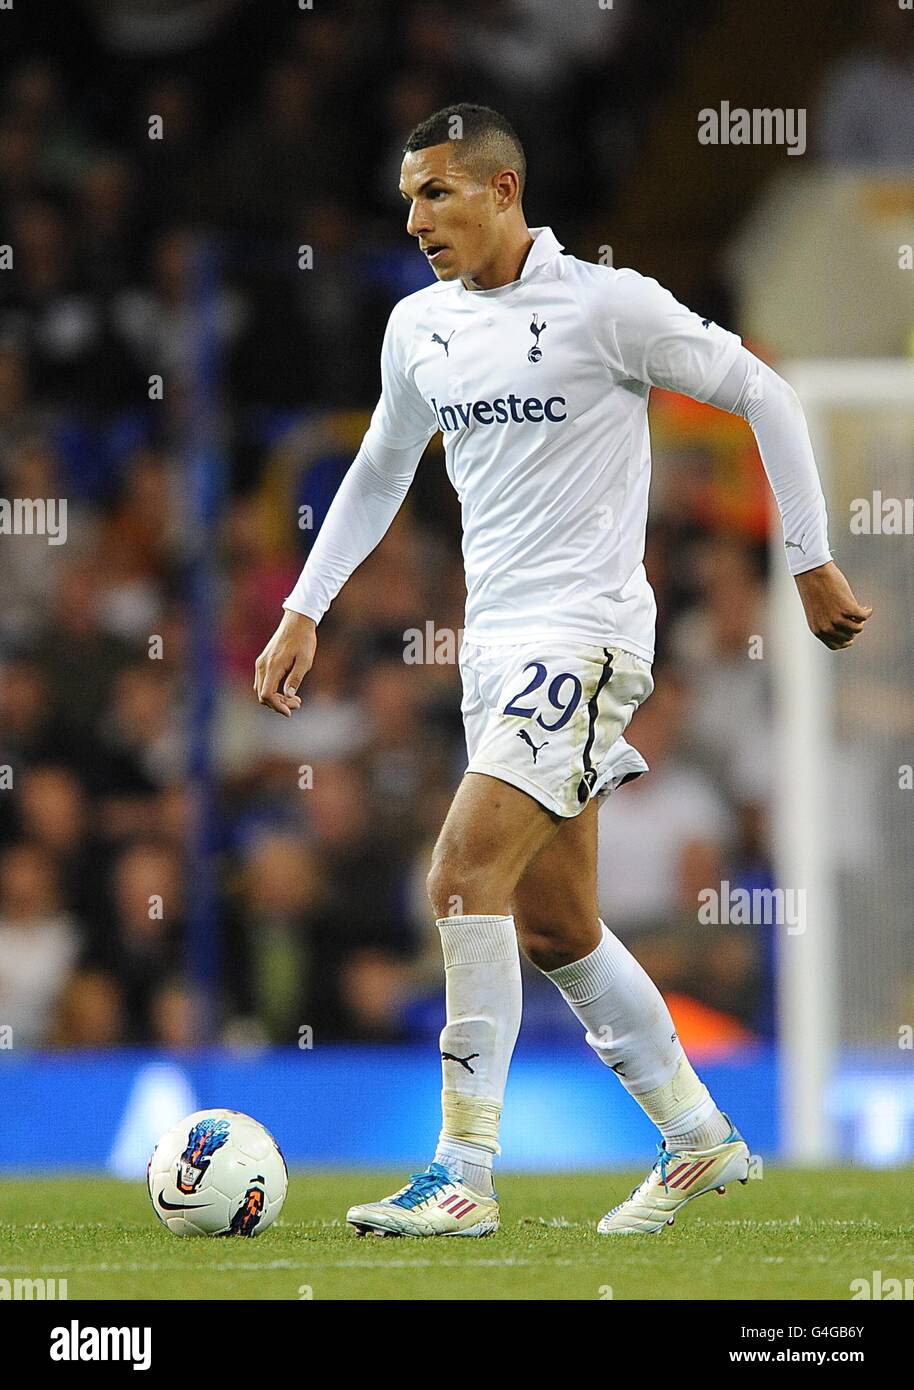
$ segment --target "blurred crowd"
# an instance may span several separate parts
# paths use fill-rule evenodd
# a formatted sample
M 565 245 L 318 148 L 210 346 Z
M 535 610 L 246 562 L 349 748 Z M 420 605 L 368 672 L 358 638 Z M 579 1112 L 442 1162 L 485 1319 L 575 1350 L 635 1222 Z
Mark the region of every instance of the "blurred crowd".
M 171 52 L 140 7 L 100 5 L 75 38 L 86 45 L 83 64 L 26 53 L 8 69 L 0 95 L 0 243 L 14 258 L 0 276 L 0 498 L 67 498 L 66 544 L 0 531 L 0 1024 L 12 1026 L 16 1045 L 190 1044 L 204 1032 L 230 1041 L 295 1041 L 305 1026 L 318 1038 L 391 1039 L 434 1034 L 442 1022 L 440 949 L 423 886 L 431 848 L 465 763 L 455 663 L 404 661 L 407 631 L 459 632 L 464 606 L 458 509 L 433 441 L 403 513 L 321 622 L 317 657 L 298 717 L 284 722 L 255 704 L 252 663 L 270 635 L 377 397 L 379 342 L 391 305 L 430 275 L 406 239 L 396 178 L 402 141 L 412 125 L 458 92 L 524 116 L 532 138 L 529 224 L 549 222 L 572 250 L 583 213 L 578 169 L 562 156 L 571 133 L 610 210 L 648 102 L 670 76 L 668 56 L 643 64 L 662 19 L 683 23 L 683 6 L 666 1 L 594 23 L 594 4 L 330 5 L 265 24 L 258 8 L 226 1 L 197 9 L 184 37 L 172 5 Z M 749 644 L 764 637 L 765 508 L 749 434 L 692 420 L 683 446 L 679 406 L 658 392 L 658 485 L 647 557 L 661 615 L 656 690 L 629 731 L 653 771 L 612 798 L 601 812 L 601 912 L 650 969 L 694 1034 L 710 1044 L 771 1033 L 771 943 L 765 927 L 698 927 L 695 904 L 701 885 L 770 885 L 767 813 L 770 726 L 765 661 L 746 659 Z M 529 969 L 526 1036 L 578 1034 L 554 991 Z M 203 420 L 210 433 L 215 521 L 200 504 L 187 466 Z M 188 755 L 213 684 L 208 780 Z M 199 578 L 208 557 L 216 611 L 211 633 L 201 633 Z M 206 824 L 211 882 L 195 856 Z M 222 387 L 215 407 L 204 391 L 213 364 Z M 209 276 L 213 286 L 203 335 L 198 307 Z M 203 1001 L 194 983 L 204 959 L 210 974 Z

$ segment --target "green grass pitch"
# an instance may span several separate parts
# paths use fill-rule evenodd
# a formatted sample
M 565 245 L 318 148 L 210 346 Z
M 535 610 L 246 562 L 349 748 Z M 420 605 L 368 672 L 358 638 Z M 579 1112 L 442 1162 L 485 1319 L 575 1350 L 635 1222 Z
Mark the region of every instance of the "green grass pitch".
M 695 1200 L 660 1235 L 613 1239 L 596 1235 L 595 1221 L 645 1174 L 623 1173 L 501 1176 L 502 1229 L 487 1239 L 398 1239 L 356 1236 L 343 1221 L 348 1204 L 394 1191 L 405 1175 L 375 1172 L 293 1173 L 287 1202 L 278 1224 L 254 1240 L 178 1239 L 164 1229 L 151 1209 L 143 1183 L 93 1177 L 0 1182 L 0 1278 L 66 1278 L 69 1299 L 431 1300 L 769 1299 L 849 1299 L 854 1278 L 914 1278 L 914 1191 L 910 1170 L 871 1172 L 848 1169 L 815 1172 L 765 1168 L 764 1178 Z

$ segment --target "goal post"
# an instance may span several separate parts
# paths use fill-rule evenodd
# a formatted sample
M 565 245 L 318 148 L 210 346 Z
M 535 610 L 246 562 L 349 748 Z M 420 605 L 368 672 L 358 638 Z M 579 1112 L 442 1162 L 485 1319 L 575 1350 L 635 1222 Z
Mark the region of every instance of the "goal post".
M 803 890 L 802 931 L 778 927 L 777 958 L 781 1116 L 784 1156 L 791 1162 L 814 1165 L 835 1161 L 836 1147 L 836 1084 L 842 1053 L 853 1047 L 897 1048 L 897 1026 L 902 1025 L 900 981 L 914 978 L 914 946 L 909 931 L 912 881 L 907 823 L 914 809 L 899 793 L 898 764 L 910 720 L 910 756 L 914 759 L 914 699 L 900 718 L 892 715 L 893 693 L 913 686 L 914 584 L 910 535 L 882 532 L 875 517 L 868 528 L 850 525 L 855 502 L 888 496 L 902 503 L 914 490 L 914 363 L 899 360 L 786 361 L 777 368 L 796 390 L 804 408 L 828 506 L 830 547 L 860 602 L 873 602 L 875 613 L 859 642 L 846 652 L 830 652 L 809 633 L 794 581 L 786 567 L 780 518 L 771 529 L 770 635 L 775 734 L 771 829 L 776 881 L 784 889 Z

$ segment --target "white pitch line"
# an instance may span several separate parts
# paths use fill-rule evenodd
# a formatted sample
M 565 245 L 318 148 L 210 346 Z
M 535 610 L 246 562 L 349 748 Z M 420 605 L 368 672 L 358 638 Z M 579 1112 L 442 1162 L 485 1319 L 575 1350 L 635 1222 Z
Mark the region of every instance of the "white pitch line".
M 791 1227 L 795 1229 L 801 1226 L 842 1227 L 870 1226 L 878 1230 L 884 1229 L 884 1224 L 871 1218 L 845 1219 L 808 1216 L 801 1219 L 798 1215 L 791 1218 L 759 1220 L 749 1219 L 730 1219 L 710 1220 L 696 1215 L 695 1221 L 707 1225 L 716 1225 L 747 1227 L 752 1228 Z
M 265 1262 L 224 1262 L 199 1266 L 200 1271 L 235 1272 L 253 1272 L 284 1269 L 306 1272 L 318 1269 L 389 1268 L 490 1267 L 543 1267 L 543 1259 L 494 1258 L 429 1260 L 423 1259 L 376 1260 L 355 1258 L 331 1261 L 310 1261 L 303 1263 L 282 1260 Z M 104 1264 L 93 1265 L 3 1265 L 3 1273 L 38 1275 L 69 1274 L 129 1273 L 188 1272 L 188 1266 L 183 1264 L 143 1263 Z M 547 1261 L 550 1266 L 573 1266 L 582 1264 L 580 1260 L 562 1259 Z
M 385 1260 L 357 1259 L 328 1262 L 315 1261 L 312 1268 L 433 1268 L 446 1267 L 453 1268 L 472 1267 L 542 1267 L 545 1262 L 541 1259 L 533 1259 L 506 1257 L 499 1259 L 465 1259 L 423 1260 L 419 1259 Z M 549 1266 L 576 1266 L 582 1264 L 581 1260 L 562 1259 L 548 1261 Z
M 88 1274 L 107 1273 L 146 1272 L 154 1273 L 167 1271 L 188 1273 L 189 1266 L 184 1264 L 116 1263 L 103 1263 L 92 1265 L 74 1264 L 52 1265 L 3 1265 L 3 1272 L 46 1275 L 68 1273 Z M 308 1266 L 289 1261 L 271 1261 L 267 1262 L 224 1262 L 205 1265 L 206 1270 L 228 1271 L 232 1270 L 247 1271 L 286 1269 L 305 1270 Z

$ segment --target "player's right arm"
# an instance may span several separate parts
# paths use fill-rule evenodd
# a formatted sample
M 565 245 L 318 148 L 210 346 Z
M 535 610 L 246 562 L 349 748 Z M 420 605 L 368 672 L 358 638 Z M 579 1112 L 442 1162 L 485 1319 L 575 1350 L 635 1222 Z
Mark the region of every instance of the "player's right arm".
M 317 645 L 317 625 L 348 578 L 385 536 L 407 493 L 427 443 L 437 426 L 434 416 L 401 365 L 402 315 L 398 304 L 390 316 L 381 353 L 382 392 L 364 439 L 330 506 L 295 588 L 284 602 L 285 615 L 255 664 L 254 690 L 260 703 L 287 717 L 301 705 L 297 690 L 313 663 Z

